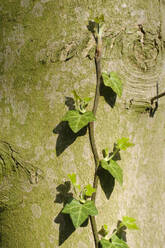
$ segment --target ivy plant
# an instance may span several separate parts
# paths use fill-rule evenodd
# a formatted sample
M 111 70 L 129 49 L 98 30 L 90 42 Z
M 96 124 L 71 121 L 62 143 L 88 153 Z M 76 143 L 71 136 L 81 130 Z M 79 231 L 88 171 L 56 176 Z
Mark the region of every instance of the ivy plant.
M 79 227 L 89 216 L 94 216 L 98 214 L 98 211 L 93 201 L 89 200 L 88 199 L 89 196 L 90 198 L 95 191 L 95 190 L 90 184 L 86 185 L 82 190 L 80 185 L 76 183 L 76 174 L 72 173 L 74 174 L 68 174 L 68 178 L 69 178 L 73 186 L 73 190 L 75 195 L 76 196 L 69 201 L 65 206 L 62 211 L 62 213 L 69 214 L 72 220 L 73 224 L 75 228 Z
M 128 244 L 123 239 L 118 236 L 122 229 L 127 229 L 137 230 L 139 229 L 135 222 L 136 220 L 133 218 L 127 216 L 123 216 L 122 220 L 115 231 L 108 237 L 109 232 L 108 229 L 107 225 L 103 225 L 99 233 L 102 237 L 100 241 L 102 248 L 109 248 L 107 247 L 114 248 L 129 248 Z
M 89 217 L 91 224 L 95 247 L 96 248 L 100 247 L 105 248 L 128 248 L 128 245 L 121 234 L 122 231 L 128 229 L 133 229 L 137 230 L 136 220 L 132 217 L 124 216 L 117 227 L 110 236 L 108 236 L 109 232 L 107 224 L 103 224 L 100 230 L 98 232 L 95 216 L 99 214 L 95 203 L 98 185 L 98 168 L 102 167 L 104 169 L 122 186 L 123 182 L 123 169 L 118 163 L 116 158 L 119 153 L 135 145 L 126 137 L 122 137 L 116 141 L 113 151 L 111 151 L 107 148 L 102 150 L 103 156 L 102 160 L 99 157 L 95 141 L 94 132 L 94 123 L 96 120 L 96 113 L 98 105 L 100 93 L 100 86 L 102 81 L 106 87 L 110 87 L 115 94 L 119 97 L 122 97 L 123 84 L 117 72 L 102 72 L 101 69 L 102 39 L 105 24 L 103 15 L 102 15 L 89 22 L 88 28 L 93 34 L 96 44 L 95 58 L 96 72 L 96 86 L 94 102 L 92 111 L 87 110 L 88 104 L 92 99 L 89 97 L 82 98 L 75 90 L 73 91 L 74 103 L 74 109 L 67 111 L 62 120 L 67 122 L 71 130 L 76 133 L 86 126 L 88 126 L 89 132 L 89 140 L 94 158 L 94 165 L 95 169 L 94 176 L 93 185 L 88 184 L 83 186 L 77 183 L 76 174 L 68 174 L 68 177 L 72 185 L 73 195 L 64 206 L 62 210 L 62 214 L 69 214 L 75 228 L 80 227 Z
M 73 91 L 75 103 L 75 110 L 69 110 L 65 115 L 63 118 L 63 121 L 68 121 L 69 126 L 72 130 L 75 134 L 76 133 L 81 129 L 86 126 L 89 122 L 92 122 L 96 120 L 96 119 L 92 111 L 86 111 L 86 106 L 87 108 L 89 101 L 92 99 L 88 97 L 84 98 L 82 98 L 75 92 L 77 91 Z

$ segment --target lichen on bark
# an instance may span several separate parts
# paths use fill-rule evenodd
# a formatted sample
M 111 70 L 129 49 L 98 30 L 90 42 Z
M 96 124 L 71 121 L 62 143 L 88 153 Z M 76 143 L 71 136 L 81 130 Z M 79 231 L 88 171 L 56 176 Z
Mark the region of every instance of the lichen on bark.
M 107 223 L 113 231 L 119 218 L 127 214 L 136 218 L 140 227 L 140 231 L 127 236 L 129 247 L 163 247 L 164 243 L 163 237 L 165 226 L 163 220 L 164 213 L 162 206 L 165 202 L 164 195 L 165 184 L 163 179 L 164 171 L 164 120 L 164 98 L 160 100 L 158 109 L 153 119 L 149 117 L 148 113 L 141 114 L 127 109 L 131 99 L 135 97 L 134 104 L 138 98 L 147 100 L 155 94 L 155 83 L 159 78 L 159 91 L 163 91 L 165 70 L 163 59 L 164 29 L 164 17 L 160 15 L 164 8 L 164 3 L 160 8 L 158 0 L 137 1 L 125 0 L 105 1 L 107 0 L 89 1 L 67 0 L 49 1 L 15 0 L 13 1 L 1 1 L 0 6 L 2 35 L 0 37 L 0 111 L 1 139 L 16 145 L 25 158 L 33 165 L 43 170 L 45 177 L 35 185 L 25 181 L 12 183 L 18 195 L 14 195 L 10 189 L 11 181 L 6 181 L 3 187 L 8 187 L 9 196 L 16 201 L 16 205 L 1 212 L 1 220 L 2 248 L 9 248 L 22 247 L 53 248 L 59 246 L 59 234 L 61 239 L 66 241 L 60 247 L 93 247 L 93 241 L 89 227 L 81 228 L 65 240 L 68 234 L 63 217 L 58 216 L 61 210 L 61 204 L 54 202 L 62 180 L 67 180 L 67 174 L 77 172 L 79 181 L 83 184 L 91 183 L 93 171 L 91 165 L 93 161 L 89 149 L 87 136 L 75 137 L 63 144 L 62 137 L 67 138 L 63 136 L 62 129 L 58 128 L 58 133 L 52 132 L 58 125 L 67 109 L 64 103 L 67 97 L 72 97 L 71 93 L 74 87 L 82 96 L 94 96 L 95 82 L 95 69 L 92 54 L 92 39 L 87 28 L 88 22 L 101 13 L 105 15 L 106 25 L 106 30 L 103 42 L 103 61 L 102 66 L 105 71 L 118 71 L 124 82 L 124 95 L 122 99 L 117 101 L 113 109 L 104 102 L 110 100 L 101 96 L 97 115 L 96 130 L 96 138 L 100 152 L 105 147 L 113 148 L 113 144 L 117 138 L 124 136 L 129 137 L 135 144 L 131 151 L 122 156 L 122 165 L 124 172 L 124 185 L 122 190 L 116 185 L 109 203 L 99 188 L 97 203 L 99 209 L 98 226 Z M 139 29 L 139 24 L 143 25 L 146 36 Z M 57 156 L 57 145 L 61 154 Z M 161 38 L 158 36 L 161 28 Z

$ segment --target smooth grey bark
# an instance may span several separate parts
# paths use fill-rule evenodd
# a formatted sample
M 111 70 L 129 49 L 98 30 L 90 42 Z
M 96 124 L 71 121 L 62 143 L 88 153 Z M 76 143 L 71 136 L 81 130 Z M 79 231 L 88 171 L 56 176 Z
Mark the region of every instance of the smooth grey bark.
M 124 83 L 124 90 L 122 99 L 116 99 L 115 105 L 112 109 L 115 99 L 111 100 L 107 91 L 101 96 L 97 114 L 97 120 L 95 129 L 97 146 L 100 154 L 103 148 L 108 147 L 112 149 L 117 139 L 123 136 L 128 137 L 134 142 L 135 146 L 122 154 L 120 163 L 124 172 L 124 184 L 121 188 L 117 182 L 109 200 L 107 200 L 100 186 L 96 202 L 99 212 L 97 219 L 98 229 L 104 224 L 108 225 L 111 233 L 124 214 L 136 218 L 140 231 L 127 233 L 128 245 L 133 248 L 146 247 L 162 248 L 164 244 L 165 223 L 164 214 L 165 200 L 164 163 L 165 159 L 164 150 L 165 141 L 164 108 L 165 101 L 163 97 L 159 100 L 159 107 L 152 118 L 146 110 L 149 106 L 150 100 L 156 93 L 156 85 L 158 81 L 159 93 L 165 90 L 164 85 L 165 68 L 164 62 L 165 20 L 163 15 L 165 8 L 165 1 L 119 0 L 112 1 L 100 0 L 95 1 L 61 0 L 56 1 L 46 0 L 35 1 L 29 0 L 0 1 L 1 24 L 0 49 L 0 110 L 1 140 L 7 141 L 19 150 L 22 157 L 43 172 L 43 178 L 34 174 L 32 184 L 23 176 L 15 177 L 13 173 L 8 179 L 3 179 L 1 185 L 1 247 L 6 248 L 54 248 L 59 246 L 59 238 L 62 247 L 78 247 L 85 248 L 94 246 L 90 225 L 74 231 L 72 227 L 67 228 L 68 219 L 59 213 L 63 206 L 63 197 L 70 195 L 67 174 L 72 173 L 77 173 L 79 181 L 82 185 L 92 183 L 94 163 L 87 135 L 73 136 L 64 124 L 59 124 L 67 109 L 66 105 L 72 96 L 72 90 L 76 89 L 81 96 L 94 96 L 95 86 L 95 75 L 93 39 L 87 28 L 88 21 L 103 13 L 106 21 L 106 28 L 103 40 L 103 52 L 102 67 L 104 71 L 118 71 Z

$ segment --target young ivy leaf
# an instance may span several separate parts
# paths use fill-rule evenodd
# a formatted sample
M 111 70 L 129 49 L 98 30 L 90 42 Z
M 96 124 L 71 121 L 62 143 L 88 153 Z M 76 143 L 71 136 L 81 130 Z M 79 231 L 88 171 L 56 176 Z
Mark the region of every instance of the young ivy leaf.
M 94 21 L 99 24 L 104 22 L 104 15 L 103 14 L 98 17 L 94 18 Z
M 128 228 L 128 229 L 137 230 L 139 229 L 135 222 L 137 220 L 131 217 L 125 216 L 123 216 L 122 220 L 122 224 Z
M 82 99 L 84 100 L 83 101 L 87 104 L 91 101 L 92 98 L 90 97 L 86 97 Z
M 100 241 L 101 247 L 104 248 L 115 248 L 115 246 L 113 246 L 113 245 L 109 240 L 102 238 Z
M 121 186 L 123 183 L 123 173 L 122 169 L 117 163 L 117 162 L 111 159 L 110 161 L 101 160 L 101 165 L 105 170 L 109 171 L 109 172 L 119 183 Z
M 72 174 L 68 174 L 68 177 L 73 185 L 77 184 L 76 183 L 76 174 L 74 173 Z
M 118 248 L 129 248 L 129 247 L 125 241 L 119 238 L 118 237 L 117 235 L 113 235 L 111 238 L 111 241 L 113 246 L 111 247 Z
M 121 139 L 117 140 L 117 143 L 116 148 L 120 150 L 125 150 L 129 147 L 131 147 L 135 145 L 129 141 L 129 138 L 123 137 Z
M 79 110 L 78 108 L 79 108 L 81 104 L 81 108 L 82 106 L 85 108 L 86 108 L 88 104 L 91 100 L 93 98 L 89 97 L 81 98 L 77 93 L 75 90 L 73 92 L 74 98 L 76 105 L 76 109 Z
M 91 197 L 93 193 L 96 192 L 96 189 L 94 188 L 89 184 L 85 186 L 85 195 L 90 197 L 90 195 Z
M 74 89 L 73 92 L 73 93 L 75 101 L 81 100 L 81 98 Z
M 103 157 L 105 158 L 109 156 L 109 150 L 110 149 L 106 148 L 102 150 Z
M 68 111 L 65 115 L 62 120 L 64 121 L 68 121 L 70 127 L 74 133 L 76 133 L 81 129 L 86 126 L 89 122 L 92 122 L 96 120 L 96 119 L 93 113 L 89 111 L 84 113 L 84 114 L 79 113 L 77 110 L 71 110 L 69 111 Z
M 71 202 L 66 204 L 62 211 L 62 213 L 69 214 L 72 220 L 73 224 L 75 228 L 79 227 L 88 217 L 90 214 L 90 216 L 94 216 L 98 214 L 98 212 L 93 201 L 87 201 L 83 204 L 78 201 L 74 199 L 73 198 Z
M 104 224 L 100 230 L 99 230 L 98 234 L 99 234 L 103 237 L 105 237 L 108 233 L 108 229 L 107 225 Z
M 103 80 L 105 86 L 112 88 L 113 91 L 120 97 L 122 96 L 122 92 L 123 88 L 122 82 L 119 77 L 117 73 L 115 72 L 110 72 L 110 74 L 105 73 L 107 72 L 102 72 L 102 76 Z

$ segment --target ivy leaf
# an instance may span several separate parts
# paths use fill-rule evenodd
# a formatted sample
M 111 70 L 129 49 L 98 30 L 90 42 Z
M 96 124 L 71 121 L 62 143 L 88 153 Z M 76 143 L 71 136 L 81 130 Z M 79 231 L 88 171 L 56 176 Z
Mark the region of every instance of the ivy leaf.
M 87 201 L 83 204 L 82 204 L 78 201 L 74 199 L 73 198 L 71 202 L 66 204 L 62 211 L 62 213 L 69 214 L 72 220 L 73 224 L 75 228 L 79 227 L 88 217 L 89 215 L 93 216 L 98 214 L 98 212 L 93 201 Z
M 104 22 L 104 15 L 103 14 L 98 17 L 94 18 L 94 21 L 99 24 Z
M 111 242 L 109 240 L 102 238 L 100 241 L 102 248 L 115 248 Z
M 94 188 L 89 184 L 85 186 L 85 195 L 90 197 L 90 195 L 91 197 L 93 193 L 96 192 L 96 189 Z
M 137 230 L 139 229 L 135 222 L 137 220 L 131 217 L 125 216 L 123 216 L 122 220 L 122 224 L 128 228 L 128 229 L 132 229 Z
M 76 110 L 71 110 L 67 112 L 63 118 L 63 121 L 68 121 L 70 127 L 74 133 L 76 133 L 81 129 L 86 126 L 89 122 L 92 122 L 96 120 L 96 119 L 93 113 L 89 111 L 82 114 L 80 113 Z
M 104 224 L 100 230 L 99 230 L 98 234 L 99 234 L 103 237 L 105 237 L 108 233 L 108 229 L 107 225 Z
M 87 104 L 90 102 L 92 98 L 90 97 L 81 98 L 74 89 L 73 93 L 75 101 L 81 101 Z
M 105 158 L 109 156 L 109 150 L 110 149 L 106 148 L 102 150 L 103 157 Z
M 112 89 L 120 98 L 122 95 L 123 86 L 121 81 L 117 73 L 116 72 L 112 72 L 109 74 L 108 74 L 105 72 L 103 72 L 102 75 L 103 81 L 105 86 L 107 86 L 111 88 L 112 88 Z
M 113 235 L 111 238 L 111 241 L 113 246 L 111 247 L 118 248 L 129 248 L 129 247 L 125 241 L 119 238 L 118 237 L 117 235 Z
M 121 186 L 123 183 L 123 173 L 122 169 L 117 163 L 117 162 L 111 159 L 110 161 L 101 160 L 101 165 L 105 170 L 109 171 L 109 172 L 119 183 Z
M 77 184 L 76 183 L 76 174 L 74 173 L 72 174 L 68 174 L 68 177 L 73 185 Z
M 73 94 L 75 99 L 75 101 L 81 100 L 81 97 L 79 96 L 75 90 L 73 90 Z
M 90 97 L 86 97 L 82 99 L 84 100 L 83 101 L 87 104 L 91 101 L 92 98 Z
M 135 145 L 129 141 L 129 138 L 123 137 L 117 141 L 117 143 L 116 148 L 120 150 L 125 150 L 129 147 L 131 147 Z

